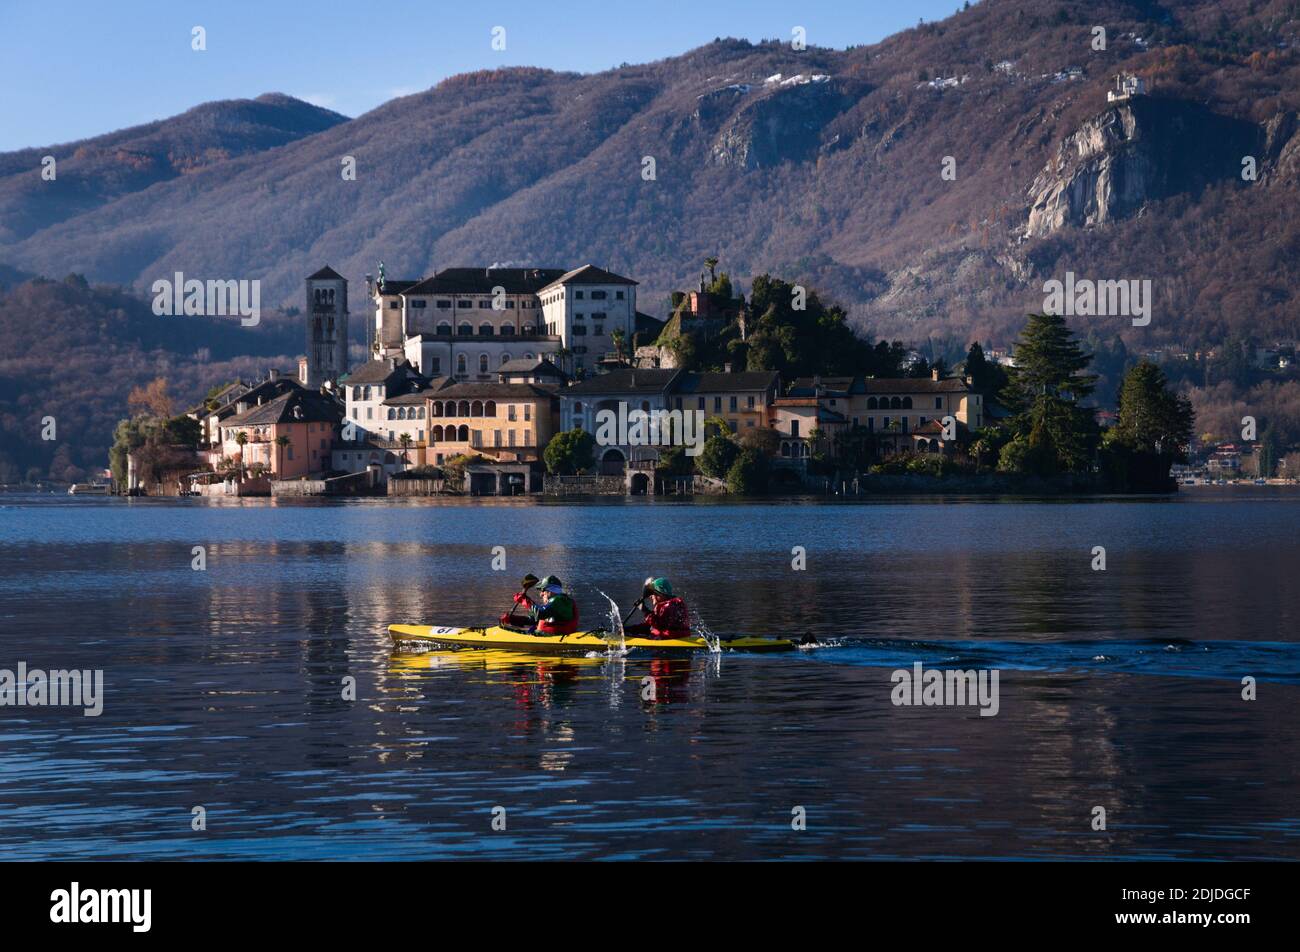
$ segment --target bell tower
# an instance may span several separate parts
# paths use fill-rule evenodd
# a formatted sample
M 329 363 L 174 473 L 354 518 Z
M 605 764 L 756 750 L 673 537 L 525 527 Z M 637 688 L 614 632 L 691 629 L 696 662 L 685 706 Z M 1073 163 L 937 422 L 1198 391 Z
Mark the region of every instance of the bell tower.
M 300 382 L 309 389 L 319 389 L 326 381 L 337 384 L 339 378 L 348 372 L 348 325 L 347 280 L 327 265 L 306 279 L 306 358 L 301 374 L 303 378 Z

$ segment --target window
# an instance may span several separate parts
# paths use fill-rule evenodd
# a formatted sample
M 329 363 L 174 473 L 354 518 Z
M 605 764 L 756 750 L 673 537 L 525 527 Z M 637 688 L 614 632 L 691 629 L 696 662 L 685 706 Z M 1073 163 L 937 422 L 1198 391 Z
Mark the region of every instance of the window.
M 616 291 L 616 300 L 624 300 L 624 292 L 620 290 L 621 291 Z
M 734 412 L 738 410 L 738 398 L 735 396 L 731 396 L 729 402 L 729 411 Z
M 480 299 L 477 303 L 477 307 L 480 309 L 491 309 L 491 299 Z
M 471 336 L 473 332 L 472 325 L 468 322 L 463 322 L 458 325 L 458 334 L 461 336 Z
M 606 312 L 600 311 L 602 312 L 592 312 L 591 316 L 593 320 L 600 320 L 602 321 L 606 319 Z
M 587 333 L 587 328 L 581 325 L 573 326 L 572 333 L 576 336 L 585 336 Z
M 457 355 L 457 361 L 456 370 L 457 374 L 463 375 L 467 373 L 467 357 L 463 354 Z
M 791 420 L 791 437 L 799 437 L 799 429 L 800 425 L 798 420 Z
M 440 357 L 435 357 L 429 358 L 429 373 L 432 375 L 440 375 Z
M 480 334 L 484 336 L 493 336 L 494 332 L 494 326 L 489 322 L 484 322 L 479 326 Z
M 714 411 L 719 413 L 722 409 L 722 396 L 718 396 L 714 398 Z
M 463 309 L 471 309 L 473 305 L 473 302 L 469 300 L 457 300 L 457 307 Z
M 575 299 L 581 300 L 584 296 L 584 292 L 581 290 L 576 290 L 574 295 Z
M 438 335 L 449 336 L 452 334 L 452 327 L 450 323 L 445 321 L 439 323 L 436 331 Z
M 487 354 L 479 354 L 479 373 L 486 374 L 489 370 L 489 359 Z
M 503 366 L 509 361 L 510 357 L 508 353 L 503 352 L 500 356 L 499 365 Z
M 506 309 L 515 309 L 515 301 L 512 299 L 506 301 Z
M 526 422 L 531 420 L 531 404 L 523 404 L 523 418 Z
M 516 420 L 516 404 L 507 404 L 507 420 L 512 422 Z
M 515 326 L 508 324 L 503 324 L 500 328 L 499 333 L 503 336 L 513 336 L 515 333 Z
M 413 299 L 410 303 L 412 308 L 423 309 L 427 307 L 427 301 L 423 299 Z
M 392 300 L 394 301 L 390 301 L 389 306 L 390 309 L 400 309 L 400 303 L 396 300 Z
M 747 398 L 747 409 L 753 410 L 755 407 L 755 396 L 749 395 Z
M 942 409 L 942 397 L 935 397 L 935 409 Z
M 706 408 L 706 398 L 702 397 L 698 397 L 698 409 L 703 412 Z
M 439 299 L 434 302 L 438 309 L 450 309 L 451 305 L 451 301 L 448 299 Z
M 607 297 L 607 292 L 603 290 L 593 290 L 591 293 L 591 299 L 596 300 L 605 300 Z

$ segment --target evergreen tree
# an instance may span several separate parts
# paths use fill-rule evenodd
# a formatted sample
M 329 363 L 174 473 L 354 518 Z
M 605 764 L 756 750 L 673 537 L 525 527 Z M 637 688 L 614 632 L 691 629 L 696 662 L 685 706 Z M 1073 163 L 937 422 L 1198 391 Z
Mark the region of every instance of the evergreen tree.
M 1119 392 L 1119 413 L 1114 438 L 1141 452 L 1164 454 L 1177 461 L 1186 461 L 1186 448 L 1190 443 L 1193 431 L 1194 414 L 1189 401 L 1169 391 L 1165 374 L 1153 363 L 1143 360 L 1126 374 Z
M 1080 406 L 1080 402 L 1094 391 L 1096 376 L 1084 373 L 1090 361 L 1060 315 L 1031 314 L 1016 346 L 1016 365 L 1008 371 L 1008 382 L 1000 398 L 1015 414 L 1010 424 L 1012 431 L 1029 442 L 1024 458 L 1032 463 L 1033 470 L 1044 475 L 1060 472 L 1082 472 L 1090 466 L 1098 432 L 1092 411 Z

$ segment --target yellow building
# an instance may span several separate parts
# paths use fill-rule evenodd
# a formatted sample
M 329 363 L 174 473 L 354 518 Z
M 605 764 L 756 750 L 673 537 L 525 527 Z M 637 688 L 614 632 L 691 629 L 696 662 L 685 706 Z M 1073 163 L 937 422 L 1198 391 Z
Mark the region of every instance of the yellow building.
M 733 434 L 742 434 L 745 430 L 768 425 L 768 409 L 779 395 L 780 377 L 777 371 L 755 371 L 729 372 L 683 372 L 674 379 L 670 392 L 670 408 L 701 412 L 707 417 L 719 417 L 726 421 Z
M 542 452 L 558 428 L 558 404 L 552 392 L 534 384 L 518 383 L 460 383 L 430 392 L 426 398 L 428 435 L 423 455 L 424 464 L 438 465 L 457 455 L 479 454 L 503 461 L 540 461 Z

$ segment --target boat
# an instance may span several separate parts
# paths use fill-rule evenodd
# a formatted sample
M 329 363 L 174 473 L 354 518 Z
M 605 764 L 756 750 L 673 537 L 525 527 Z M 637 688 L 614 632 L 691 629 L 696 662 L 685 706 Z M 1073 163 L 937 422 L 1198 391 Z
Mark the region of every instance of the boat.
M 93 483 L 73 483 L 68 490 L 68 494 L 73 495 L 109 495 L 111 487 L 105 483 Z
M 550 651 L 578 651 L 605 650 L 615 646 L 649 649 L 657 651 L 713 651 L 708 640 L 697 636 L 685 639 L 657 639 L 641 637 L 627 637 L 621 642 L 606 628 L 558 636 L 537 635 L 518 629 L 498 625 L 483 627 L 447 627 L 397 624 L 389 626 L 389 633 L 395 645 L 419 645 L 449 647 L 503 648 Z M 777 651 L 794 649 L 797 644 L 793 640 L 755 637 L 738 637 L 730 639 L 720 638 L 718 644 L 722 649 L 749 651 Z

